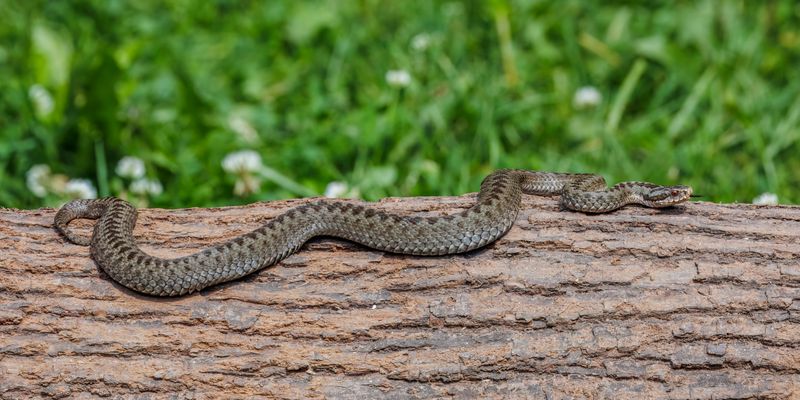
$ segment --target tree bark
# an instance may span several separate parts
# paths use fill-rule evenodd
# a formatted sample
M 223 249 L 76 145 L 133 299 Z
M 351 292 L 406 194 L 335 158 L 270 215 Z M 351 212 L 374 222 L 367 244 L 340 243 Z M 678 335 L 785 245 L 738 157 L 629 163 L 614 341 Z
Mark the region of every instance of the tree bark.
M 800 397 L 800 207 L 766 207 L 696 203 L 664 210 L 630 207 L 603 216 L 560 211 L 554 199 L 527 196 L 515 225 L 507 235 L 485 248 L 462 255 L 422 257 L 389 254 L 333 238 L 314 239 L 284 261 L 245 278 L 181 298 L 164 299 L 139 295 L 112 282 L 91 260 L 89 249 L 66 242 L 52 227 L 54 210 L 0 210 L 0 398 L 16 399 L 25 397 L 280 398 L 493 398 L 784 399 Z M 251 230 L 306 199 L 215 209 L 141 210 L 135 234 L 144 251 L 166 258 L 189 254 Z M 467 197 L 387 199 L 376 207 L 413 215 L 440 215 L 465 209 L 475 198 Z M 74 229 L 90 235 L 93 221 L 74 221 Z

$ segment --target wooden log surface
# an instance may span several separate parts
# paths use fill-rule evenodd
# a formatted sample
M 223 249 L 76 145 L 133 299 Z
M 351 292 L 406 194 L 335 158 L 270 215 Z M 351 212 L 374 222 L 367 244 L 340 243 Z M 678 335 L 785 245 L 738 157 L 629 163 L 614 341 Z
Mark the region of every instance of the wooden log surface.
M 11 399 L 30 397 L 79 398 L 109 397 L 162 398 L 453 398 L 780 399 L 800 397 L 800 207 L 766 207 L 696 203 L 664 210 L 631 207 L 609 214 L 593 216 L 559 210 L 555 199 L 527 197 L 515 225 L 505 237 L 483 249 L 458 256 L 420 257 L 389 254 L 333 238 L 314 239 L 285 261 L 245 278 L 181 298 L 163 299 L 138 295 L 114 283 L 90 260 L 89 249 L 66 242 L 52 227 L 54 210 L 0 210 L 0 398 Z M 134 233 L 145 252 L 169 258 L 192 253 L 250 230 L 307 199 L 214 209 L 142 210 Z M 440 215 L 464 209 L 474 201 L 474 194 L 458 197 L 387 199 L 376 206 L 405 214 Z M 74 221 L 72 227 L 88 235 L 93 221 Z

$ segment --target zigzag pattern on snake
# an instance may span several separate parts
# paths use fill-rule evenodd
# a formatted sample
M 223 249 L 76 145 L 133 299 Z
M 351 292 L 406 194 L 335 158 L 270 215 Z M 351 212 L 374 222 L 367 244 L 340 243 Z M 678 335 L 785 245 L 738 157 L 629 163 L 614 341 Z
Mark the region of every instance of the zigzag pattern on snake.
M 685 186 L 663 186 L 642 182 L 624 182 L 607 189 L 604 179 L 599 175 L 540 172 L 520 170 L 498 170 L 486 177 L 481 185 L 476 202 L 471 208 L 455 214 L 439 217 L 419 217 L 395 215 L 353 202 L 323 199 L 293 209 L 271 220 L 260 228 L 229 241 L 188 256 L 171 259 L 154 258 L 139 249 L 132 234 L 137 215 L 136 209 L 126 201 L 115 198 L 75 200 L 64 205 L 56 214 L 55 227 L 72 243 L 91 246 L 92 257 L 111 278 L 134 291 L 157 296 L 177 296 L 197 291 L 210 286 L 242 277 L 276 263 L 296 251 L 310 238 L 323 235 L 343 238 L 383 251 L 416 255 L 442 255 L 466 252 L 489 244 L 505 234 L 515 221 L 520 208 L 522 194 L 560 195 L 562 208 L 590 213 L 609 212 L 628 204 L 638 204 L 650 207 L 665 207 L 680 203 L 692 196 L 692 188 Z M 91 238 L 78 236 L 69 230 L 68 223 L 75 218 L 98 219 Z

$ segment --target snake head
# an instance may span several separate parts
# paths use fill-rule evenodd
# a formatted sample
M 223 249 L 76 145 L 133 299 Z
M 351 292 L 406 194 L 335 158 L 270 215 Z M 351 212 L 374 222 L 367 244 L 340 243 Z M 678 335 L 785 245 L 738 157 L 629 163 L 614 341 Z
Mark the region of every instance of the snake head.
M 688 186 L 677 185 L 675 186 L 656 186 L 641 195 L 646 206 L 657 208 L 668 207 L 685 201 L 692 197 L 692 188 Z

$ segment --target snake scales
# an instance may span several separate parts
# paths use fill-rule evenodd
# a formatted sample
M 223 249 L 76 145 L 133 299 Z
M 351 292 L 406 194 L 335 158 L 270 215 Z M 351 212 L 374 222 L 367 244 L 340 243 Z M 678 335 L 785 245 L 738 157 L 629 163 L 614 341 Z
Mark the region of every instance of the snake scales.
M 560 195 L 562 208 L 591 213 L 609 212 L 628 204 L 638 204 L 650 207 L 665 207 L 680 203 L 692 196 L 692 188 L 685 186 L 662 186 L 641 182 L 624 182 L 608 188 L 600 175 L 539 172 L 520 170 L 498 170 L 486 177 L 481 185 L 476 204 L 460 213 L 441 217 L 412 217 L 396 215 L 351 202 L 324 199 L 295 208 L 271 220 L 260 228 L 229 241 L 188 256 L 171 259 L 153 257 L 140 250 L 132 234 L 137 215 L 136 209 L 126 201 L 112 197 L 108 198 L 72 201 L 63 206 L 55 215 L 55 227 L 72 243 L 91 246 L 91 254 L 99 266 L 115 281 L 135 291 L 158 296 L 175 296 L 190 293 L 220 283 L 236 279 L 276 263 L 294 252 L 310 238 L 322 235 L 344 238 L 378 250 L 415 255 L 439 255 L 461 253 L 487 245 L 502 236 L 510 229 L 519 211 L 522 194 Z M 91 239 L 76 235 L 66 225 L 75 218 L 98 219 Z

